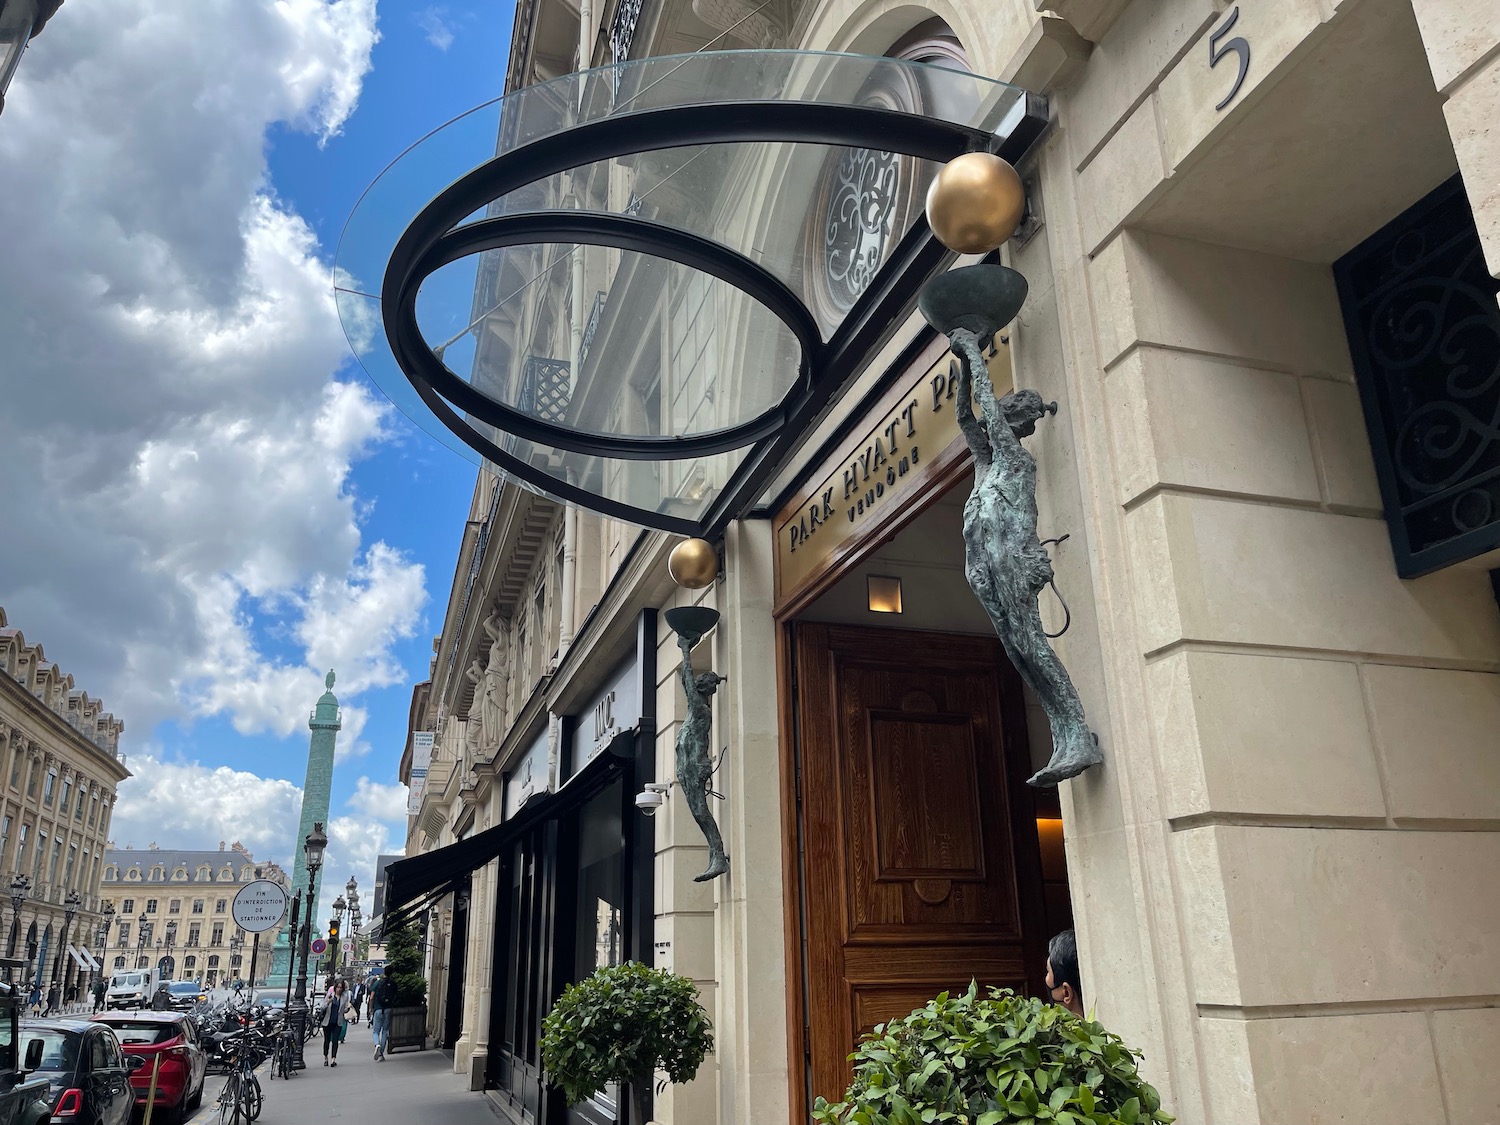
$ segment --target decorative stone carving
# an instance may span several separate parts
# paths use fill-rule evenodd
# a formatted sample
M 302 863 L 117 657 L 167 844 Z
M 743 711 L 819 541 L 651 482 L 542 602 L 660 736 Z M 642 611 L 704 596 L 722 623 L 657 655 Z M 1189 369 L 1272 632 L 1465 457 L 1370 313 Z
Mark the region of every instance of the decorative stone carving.
M 483 746 L 498 746 L 504 732 L 504 699 L 506 691 L 506 663 L 504 620 L 498 613 L 492 613 L 481 626 L 491 642 L 481 687 L 480 710 Z

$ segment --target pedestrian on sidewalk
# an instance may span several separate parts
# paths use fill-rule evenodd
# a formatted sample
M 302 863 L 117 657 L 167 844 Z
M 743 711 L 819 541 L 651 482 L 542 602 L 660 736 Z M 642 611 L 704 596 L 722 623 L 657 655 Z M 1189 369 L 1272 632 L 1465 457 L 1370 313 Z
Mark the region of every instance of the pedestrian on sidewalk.
M 389 1018 L 394 996 L 394 984 L 386 974 L 382 973 L 375 976 L 370 988 L 370 1017 L 374 1040 L 374 1061 L 384 1061 L 389 1031 Z
M 323 1034 L 323 1060 L 325 1066 L 337 1067 L 338 1048 L 344 1034 L 351 1012 L 351 1007 L 347 998 L 344 982 L 339 981 L 329 991 L 320 1023 Z
M 40 1016 L 42 1003 L 42 994 L 39 981 L 34 983 L 29 996 L 28 1004 L 33 1016 Z
M 361 980 L 355 982 L 350 991 L 350 999 L 353 1013 L 352 1022 L 358 1024 L 360 1017 L 360 1010 L 365 991 L 365 983 Z
M 93 984 L 93 1009 L 94 1013 L 100 1012 L 104 1006 L 106 994 L 106 987 L 102 977 Z
M 59 986 L 54 982 L 49 985 L 46 998 L 46 1005 L 43 1015 L 48 1016 L 58 1011 L 59 999 Z

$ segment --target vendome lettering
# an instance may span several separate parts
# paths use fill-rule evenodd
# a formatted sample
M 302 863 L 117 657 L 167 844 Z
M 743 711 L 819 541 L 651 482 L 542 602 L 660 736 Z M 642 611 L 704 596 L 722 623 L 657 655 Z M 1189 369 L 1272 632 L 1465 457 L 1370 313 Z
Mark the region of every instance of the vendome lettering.
M 829 486 L 807 506 L 796 521 L 787 526 L 789 552 L 796 552 L 834 518 L 836 504 L 851 523 L 875 506 L 898 481 L 920 464 L 921 452 L 916 440 L 920 416 L 939 413 L 954 396 L 956 388 L 956 367 L 951 362 L 947 369 L 934 372 L 930 377 L 931 410 L 921 412 L 919 398 L 914 398 L 892 414 L 884 427 L 841 471 L 840 482 Z M 841 489 L 841 494 L 835 502 L 835 492 Z

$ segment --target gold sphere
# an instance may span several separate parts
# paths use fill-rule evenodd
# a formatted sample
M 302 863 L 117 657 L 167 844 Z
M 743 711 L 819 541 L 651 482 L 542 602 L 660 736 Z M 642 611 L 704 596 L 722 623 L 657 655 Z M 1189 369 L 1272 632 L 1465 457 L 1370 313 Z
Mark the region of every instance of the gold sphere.
M 700 589 L 708 586 L 714 581 L 718 574 L 716 553 L 713 545 L 703 539 L 693 538 L 677 544 L 669 554 L 668 567 L 670 576 L 679 586 L 689 589 Z
M 999 247 L 1015 232 L 1025 212 L 1025 190 L 1019 175 L 1009 163 L 994 154 L 976 152 L 962 155 L 950 161 L 939 170 L 927 193 L 926 213 L 929 224 L 938 240 L 952 250 L 966 254 L 982 254 Z

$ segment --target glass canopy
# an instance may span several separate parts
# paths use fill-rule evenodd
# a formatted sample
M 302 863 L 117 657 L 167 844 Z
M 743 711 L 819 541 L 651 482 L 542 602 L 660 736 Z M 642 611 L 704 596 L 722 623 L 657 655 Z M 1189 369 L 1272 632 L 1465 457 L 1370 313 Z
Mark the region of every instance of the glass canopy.
M 735 51 L 652 58 L 574 74 L 509 94 L 441 126 L 408 149 L 366 190 L 345 227 L 336 258 L 336 296 L 346 335 L 369 375 L 400 409 L 444 443 L 541 492 L 618 518 L 689 534 L 709 533 L 735 517 L 913 304 L 917 288 L 950 257 L 925 227 L 922 199 L 937 166 L 961 152 L 984 149 L 1017 159 L 1046 123 L 1038 98 L 970 73 L 892 59 L 792 51 Z

